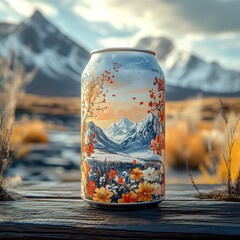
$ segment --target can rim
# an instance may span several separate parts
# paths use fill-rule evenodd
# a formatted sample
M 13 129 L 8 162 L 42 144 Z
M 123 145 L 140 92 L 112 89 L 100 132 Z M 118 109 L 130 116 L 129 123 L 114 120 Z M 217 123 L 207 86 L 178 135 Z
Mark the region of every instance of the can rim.
M 114 48 L 110 48 L 98 49 L 93 51 L 92 50 L 90 54 L 92 55 L 96 53 L 108 52 L 115 51 L 129 51 L 140 52 L 144 52 L 152 54 L 153 54 L 155 57 L 156 53 L 155 51 L 141 48 L 137 48 L 123 47 L 112 47 Z

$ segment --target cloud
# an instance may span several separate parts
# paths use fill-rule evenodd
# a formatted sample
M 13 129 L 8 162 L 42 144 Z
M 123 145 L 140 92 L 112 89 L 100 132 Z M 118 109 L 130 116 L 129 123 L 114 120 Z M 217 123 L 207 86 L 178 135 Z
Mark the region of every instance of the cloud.
M 188 29 L 194 32 L 202 32 L 211 34 L 214 33 L 240 32 L 240 24 L 239 26 L 240 18 L 239 10 L 240 8 L 240 1 L 236 0 L 209 0 L 193 1 L 185 0 L 179 1 L 175 0 L 168 3 L 175 4 L 177 9 L 177 16 L 183 18 L 185 22 L 188 22 Z
M 5 10 L 5 6 L 1 1 L 0 4 L 0 11 Z
M 122 20 L 119 19 L 120 15 L 124 12 L 124 7 L 122 7 L 122 3 L 118 5 L 118 4 L 113 4 L 114 1 L 116 3 L 116 1 L 106 0 L 101 1 L 97 0 L 87 1 L 88 0 L 84 0 L 80 2 L 82 3 L 77 2 L 74 8 L 74 11 L 78 14 L 86 19 L 91 22 L 107 22 L 119 30 L 125 28 L 132 27 L 131 21 L 132 23 L 135 19 L 135 15 L 128 15 L 126 20 L 123 16 Z
M 240 16 L 239 12 L 240 6 L 240 0 L 203 0 L 199 1 L 183 0 L 131 0 L 127 1 L 113 0 L 31 0 L 0 0 L 0 21 L 13 21 L 18 22 L 31 15 L 36 8 L 37 8 L 53 22 L 58 27 L 64 32 L 81 45 L 86 46 L 90 50 L 103 47 L 128 46 L 133 47 L 140 38 L 148 36 L 168 36 L 176 42 L 176 46 L 184 50 L 192 51 L 209 60 L 216 59 L 224 64 L 228 63 L 230 69 L 232 67 L 239 68 L 239 62 Z
M 119 30 L 130 28 L 134 28 L 143 33 L 156 33 L 163 32 L 181 35 L 189 32 L 196 33 L 206 33 L 210 34 L 228 32 L 240 32 L 240 16 L 239 12 L 240 6 L 240 1 L 236 0 L 227 1 L 219 0 L 203 0 L 199 1 L 183 0 L 173 0 L 169 1 L 165 0 L 150 0 L 146 1 L 136 0 L 127 1 L 113 0 L 94 0 L 90 1 L 84 0 L 80 3 L 77 3 L 74 8 L 74 11 L 89 21 L 94 22 L 107 22 Z
M 149 1 L 139 0 L 124 1 L 116 0 L 94 0 L 90 1 L 86 0 L 81 1 L 76 1 L 73 7 L 74 12 L 96 26 L 101 25 L 101 31 L 105 31 L 105 35 L 99 37 L 97 41 L 102 47 L 127 46 L 135 46 L 138 40 L 143 37 L 150 36 L 169 36 L 176 42 L 176 46 L 183 50 L 192 51 L 209 60 L 217 59 L 224 64 L 226 63 L 227 53 L 221 49 L 215 51 L 219 44 L 223 45 L 222 41 L 225 41 L 225 48 L 232 48 L 228 41 L 234 34 L 240 40 L 240 16 L 239 12 L 240 6 L 240 0 L 203 0 L 199 1 L 183 0 L 147 0 Z M 234 57 L 229 63 L 230 68 L 235 68 L 238 63 Z M 212 47 L 213 37 L 215 42 L 214 51 L 211 49 Z M 125 32 L 125 36 L 120 36 L 118 32 Z M 111 25 L 115 30 L 109 28 Z M 235 41 L 233 45 L 237 47 Z
M 36 9 L 38 9 L 47 15 L 56 15 L 57 13 L 57 9 L 51 5 L 45 2 L 41 1 L 37 1 L 19 0 L 8 0 L 8 2 L 9 6 L 13 8 L 19 14 L 23 16 L 27 16 L 27 17 L 33 13 Z
M 104 38 L 100 38 L 98 42 L 103 46 L 114 47 L 127 47 L 125 46 L 133 47 L 134 45 L 132 39 L 128 36 L 126 37 L 112 37 Z

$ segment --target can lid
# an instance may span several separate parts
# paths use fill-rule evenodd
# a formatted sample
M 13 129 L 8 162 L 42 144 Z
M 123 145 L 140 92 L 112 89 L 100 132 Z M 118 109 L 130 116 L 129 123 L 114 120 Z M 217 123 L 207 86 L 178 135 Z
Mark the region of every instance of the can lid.
M 98 49 L 91 52 L 91 55 L 97 53 L 107 52 L 118 51 L 128 51 L 143 52 L 149 53 L 155 55 L 156 55 L 156 52 L 152 50 L 144 49 L 140 48 L 136 48 L 120 47 L 112 47 L 114 48 L 110 48 Z

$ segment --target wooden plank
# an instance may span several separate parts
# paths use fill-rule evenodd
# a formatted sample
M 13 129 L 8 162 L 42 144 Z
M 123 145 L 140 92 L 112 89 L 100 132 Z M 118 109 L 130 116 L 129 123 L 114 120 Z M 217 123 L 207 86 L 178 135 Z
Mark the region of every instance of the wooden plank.
M 140 239 L 144 238 L 159 239 L 224 239 L 228 238 L 235 239 L 240 238 L 240 203 L 221 202 L 211 201 L 199 201 L 193 198 L 194 190 L 191 185 L 171 185 L 167 186 L 167 200 L 154 209 L 131 211 L 114 211 L 97 209 L 89 205 L 80 199 L 80 186 L 79 182 L 71 183 L 47 182 L 25 182 L 23 185 L 18 187 L 17 192 L 24 195 L 26 199 L 13 202 L 4 202 L 0 204 L 0 239 L 16 238 L 29 239 L 34 238 L 51 239 L 67 239 L 71 238 L 84 239 L 121 239 L 127 236 L 130 239 Z M 205 191 L 217 186 L 201 185 L 198 187 Z
M 63 198 L 76 199 L 80 198 L 80 183 L 78 182 L 67 183 L 51 182 L 25 182 L 16 189 L 17 193 L 29 198 Z M 193 196 L 197 193 L 191 184 L 183 185 L 175 185 L 169 184 L 171 185 L 167 185 L 166 192 L 166 200 L 184 200 L 182 201 L 188 200 L 199 201 Z M 207 191 L 216 187 L 220 187 L 220 185 L 199 185 L 199 189 L 202 191 Z
M 15 190 L 17 191 L 22 190 L 26 190 L 30 192 L 33 191 L 37 191 L 41 190 L 46 191 L 60 191 L 58 190 L 67 191 L 79 191 L 80 187 L 80 182 L 69 182 L 47 181 L 24 181 L 19 185 L 14 187 L 10 190 Z
M 238 236 L 228 235 L 214 234 L 216 235 L 208 234 L 185 233 L 167 232 L 157 233 L 159 232 L 128 231 L 123 229 L 119 230 L 107 229 L 98 229 L 96 230 L 90 227 L 83 228 L 73 227 L 70 228 L 66 226 L 58 226 L 46 225 L 43 227 L 32 224 L 17 224 L 15 227 L 15 232 L 7 232 L 2 235 L 0 234 L 1 239 L 82 239 L 84 240 L 89 239 L 93 240 L 100 239 L 110 239 L 114 240 L 131 239 L 129 240 L 149 239 L 153 240 L 158 239 L 164 240 L 169 239 L 184 239 L 182 240 L 191 239 L 197 239 L 201 240 L 206 239 L 219 240 L 234 239 L 238 240 L 240 238 Z M 3 226 L 8 229 L 7 225 Z M 21 229 L 21 231 L 18 230 Z
M 0 208 L 0 239 L 14 237 L 28 238 L 35 237 L 63 239 L 70 238 L 75 236 L 79 239 L 122 239 L 124 235 L 134 239 L 140 238 L 163 239 L 185 239 L 183 238 L 201 239 L 205 238 L 212 239 L 240 238 L 240 204 L 236 203 L 207 201 L 166 201 L 154 209 L 133 211 L 115 211 L 96 209 L 81 200 L 57 199 L 44 199 L 34 200 L 28 199 L 19 201 L 1 203 Z

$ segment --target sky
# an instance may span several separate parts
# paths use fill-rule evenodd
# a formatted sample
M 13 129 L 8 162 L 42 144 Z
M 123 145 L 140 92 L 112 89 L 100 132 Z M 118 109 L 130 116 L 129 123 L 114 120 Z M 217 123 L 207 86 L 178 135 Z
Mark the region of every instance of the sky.
M 36 8 L 41 11 L 44 15 L 49 20 L 75 41 L 90 51 L 96 49 L 106 47 L 121 46 L 134 47 L 136 43 L 141 37 L 152 36 L 165 36 L 172 39 L 177 47 L 185 51 L 193 52 L 208 61 L 217 61 L 227 68 L 240 70 L 240 0 L 0 0 L 0 22 L 18 22 L 30 16 Z
M 111 72 L 109 75 L 113 83 L 102 82 L 103 89 L 98 89 L 103 91 L 106 95 L 106 103 L 96 104 L 97 102 L 101 102 L 103 97 L 100 93 L 100 97 L 95 100 L 94 108 L 103 107 L 107 107 L 107 111 L 97 111 L 97 119 L 94 119 L 94 123 L 98 126 L 104 128 L 108 127 L 112 122 L 116 122 L 124 116 L 125 117 L 134 122 L 138 122 L 144 119 L 150 109 L 148 103 L 153 100 L 150 96 L 149 90 L 153 89 L 156 96 L 158 93 L 158 88 L 156 84 L 154 86 L 155 77 L 163 77 L 163 74 L 154 59 L 153 55 L 141 52 L 132 52 L 131 59 L 126 58 L 126 53 L 120 52 L 115 56 L 110 52 L 105 52 L 103 58 L 96 54 L 92 61 L 96 63 L 88 67 L 87 73 L 82 75 L 82 84 L 85 85 L 85 79 L 88 86 L 89 80 L 89 73 L 93 72 L 98 76 L 102 76 L 103 68 Z M 117 71 L 113 69 L 113 61 L 125 64 L 119 67 Z M 85 99 L 92 95 L 87 91 L 81 90 Z M 97 80 L 101 83 L 101 77 Z M 87 104 L 90 100 L 85 100 Z

